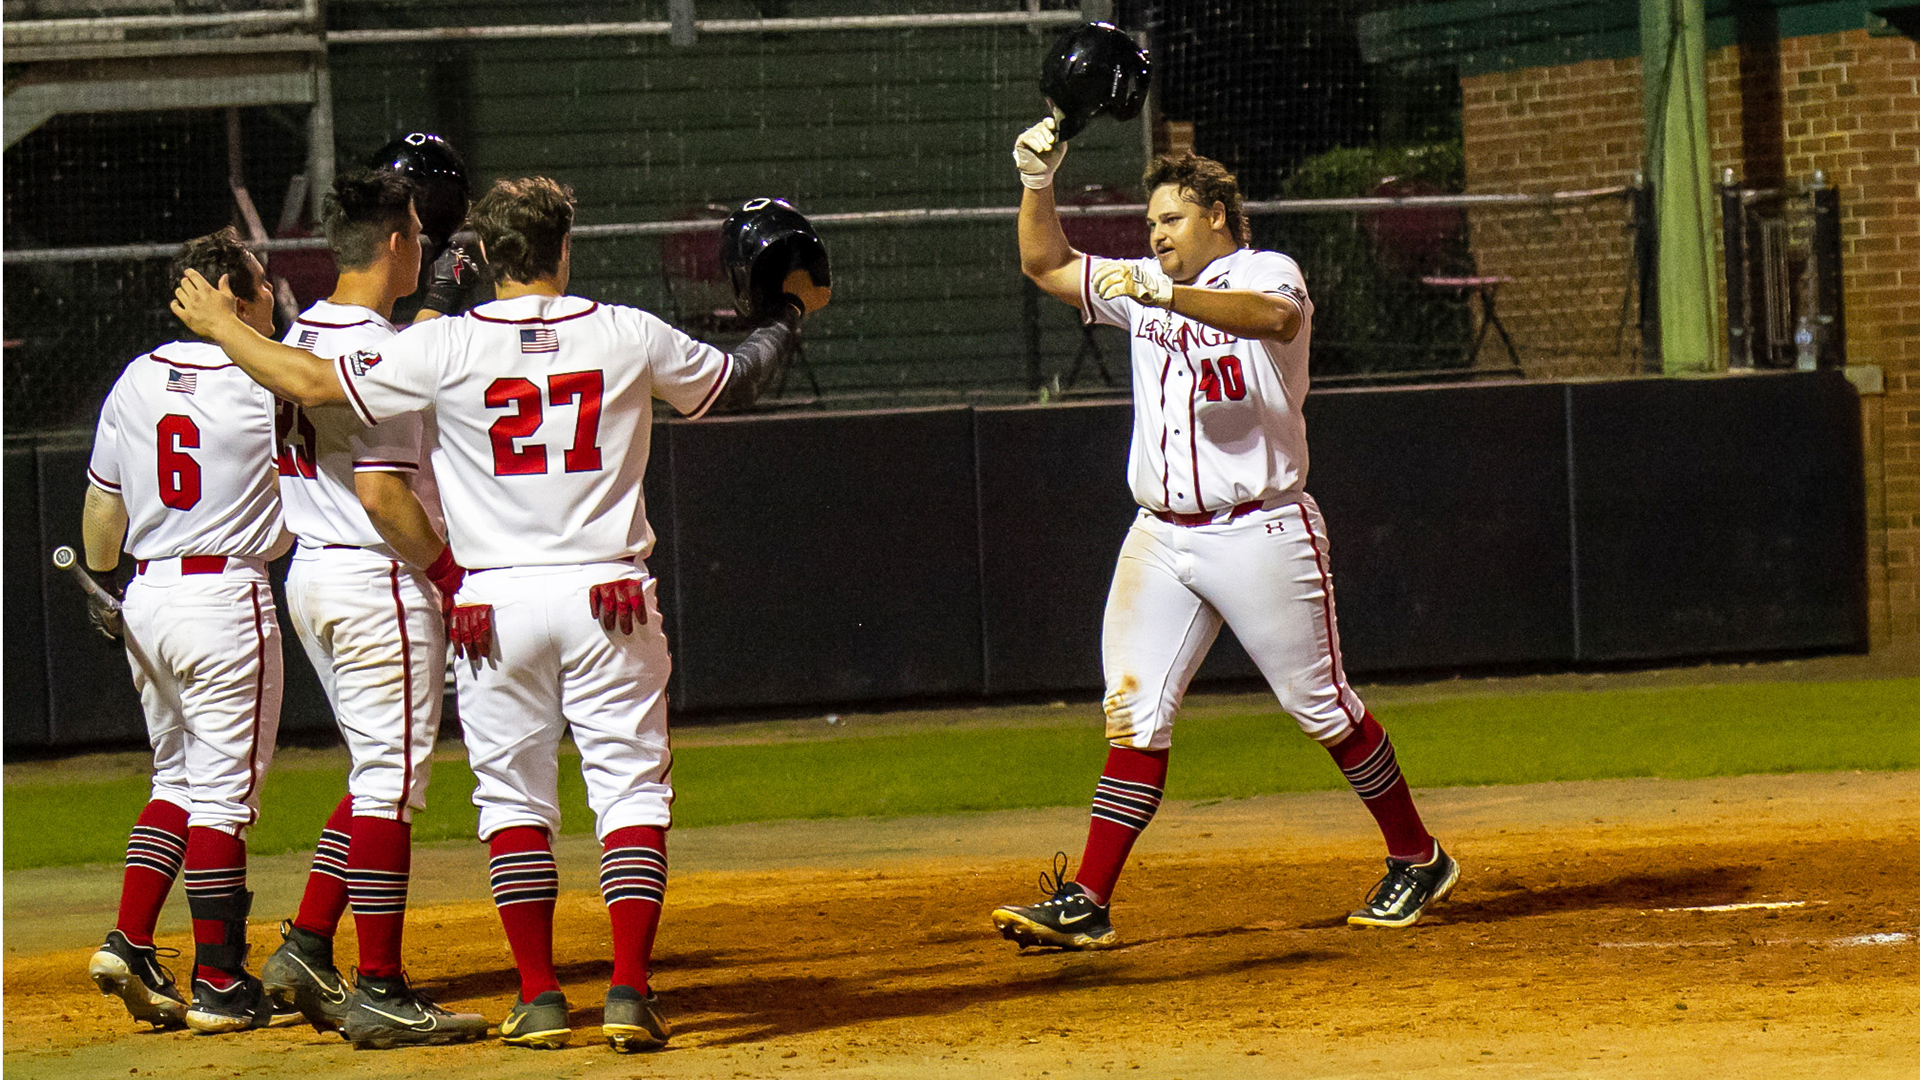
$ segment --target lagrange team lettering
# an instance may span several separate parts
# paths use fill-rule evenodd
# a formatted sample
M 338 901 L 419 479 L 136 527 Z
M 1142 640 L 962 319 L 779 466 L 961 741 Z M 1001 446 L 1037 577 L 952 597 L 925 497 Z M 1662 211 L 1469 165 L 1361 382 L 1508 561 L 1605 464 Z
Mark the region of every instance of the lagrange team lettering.
M 1144 321 L 1134 336 L 1152 342 L 1168 352 L 1186 352 L 1193 349 L 1220 347 L 1237 343 L 1240 339 L 1219 329 L 1179 317 L 1160 317 Z

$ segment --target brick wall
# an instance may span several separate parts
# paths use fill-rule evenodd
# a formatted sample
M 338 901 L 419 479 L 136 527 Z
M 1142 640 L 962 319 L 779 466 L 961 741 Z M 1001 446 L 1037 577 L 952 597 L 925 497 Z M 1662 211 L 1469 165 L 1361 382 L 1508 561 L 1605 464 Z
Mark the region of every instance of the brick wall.
M 1787 177 L 1805 178 L 1819 168 L 1840 188 L 1846 322 L 1850 363 L 1881 368 L 1886 393 L 1862 396 L 1867 476 L 1870 608 L 1874 641 L 1920 636 L 1920 56 L 1912 39 L 1855 32 L 1785 39 L 1779 45 L 1781 149 Z M 1642 142 L 1642 103 L 1639 60 L 1632 57 L 1463 77 L 1463 113 L 1469 191 L 1566 190 L 1628 183 L 1639 166 Z M 1726 166 L 1741 172 L 1745 155 L 1738 51 L 1730 46 L 1707 55 L 1709 126 L 1716 178 Z M 1619 293 L 1595 294 L 1589 306 L 1619 305 Z M 1494 272 L 1479 249 L 1482 272 Z M 1495 262 L 1517 256 L 1494 251 Z

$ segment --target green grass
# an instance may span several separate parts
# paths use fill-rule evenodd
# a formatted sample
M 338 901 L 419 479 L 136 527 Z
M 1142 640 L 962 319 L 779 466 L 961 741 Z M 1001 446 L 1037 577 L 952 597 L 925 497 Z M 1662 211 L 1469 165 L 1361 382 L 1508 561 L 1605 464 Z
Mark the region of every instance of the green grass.
M 1822 683 L 1781 683 L 1456 698 L 1379 708 L 1409 779 L 1424 787 L 1652 776 L 1676 778 L 1855 769 L 1920 769 L 1920 679 Z M 676 825 L 689 827 L 792 818 L 933 815 L 966 811 L 1083 804 L 1089 797 L 1106 748 L 1094 723 L 1043 721 L 1017 726 L 931 728 L 894 733 L 823 733 L 819 738 L 726 745 L 682 745 L 675 750 Z M 1212 705 L 1191 709 L 1179 723 L 1167 794 L 1172 799 L 1204 799 L 1341 788 L 1344 782 L 1328 760 L 1278 710 Z M 147 796 L 146 782 L 127 776 L 113 780 L 8 784 L 5 800 L 5 869 L 119 861 L 126 831 Z M 269 774 L 250 848 L 257 855 L 307 848 L 344 788 L 344 767 L 279 768 Z M 429 809 L 414 824 L 420 841 L 473 836 L 472 777 L 462 762 L 436 762 Z M 566 832 L 586 832 L 592 827 L 577 767 L 561 771 Z

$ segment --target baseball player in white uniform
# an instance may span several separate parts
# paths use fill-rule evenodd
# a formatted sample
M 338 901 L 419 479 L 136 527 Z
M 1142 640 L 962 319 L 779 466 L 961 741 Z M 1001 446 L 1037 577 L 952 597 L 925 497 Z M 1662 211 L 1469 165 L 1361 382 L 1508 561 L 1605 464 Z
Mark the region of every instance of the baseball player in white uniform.
M 1251 249 L 1235 178 L 1217 162 L 1190 154 L 1158 157 L 1144 176 L 1153 258 L 1107 261 L 1073 251 L 1062 232 L 1052 195 L 1052 176 L 1066 150 L 1050 117 L 1018 137 L 1014 157 L 1025 189 L 1018 224 L 1023 271 L 1043 289 L 1082 311 L 1083 319 L 1129 330 L 1135 415 L 1128 480 L 1141 509 L 1120 551 L 1103 625 L 1104 709 L 1110 752 L 1093 800 L 1088 840 L 1078 873 L 1067 880 L 1063 855 L 1045 882 L 1047 901 L 996 908 L 991 917 L 1003 935 L 1021 944 L 1093 950 L 1118 944 L 1108 915 L 1112 890 L 1135 839 L 1150 821 L 1162 797 L 1174 717 L 1191 678 L 1224 624 L 1230 625 L 1300 729 L 1327 748 L 1384 832 L 1388 872 L 1348 922 L 1368 926 L 1408 926 L 1453 888 L 1459 868 L 1424 828 L 1385 734 L 1350 686 L 1341 667 L 1325 522 L 1305 486 L 1309 453 L 1300 407 L 1307 393 L 1312 306 L 1299 266 L 1282 254 Z
M 126 649 L 154 751 L 152 794 L 129 839 L 119 919 L 88 967 L 101 991 L 122 997 L 134 1017 L 161 1027 L 182 1024 L 204 1033 L 237 1031 L 269 1024 L 273 1012 L 258 980 L 245 971 L 247 944 L 246 836 L 258 813 L 260 785 L 274 752 L 283 684 L 281 642 L 265 564 L 286 546 L 273 469 L 274 399 L 209 343 L 177 340 L 131 361 L 103 404 L 89 466 L 82 527 L 87 565 L 96 574 L 114 571 L 123 549 L 136 561 L 122 611 Z M 234 317 L 257 331 L 271 331 L 274 297 L 263 269 L 229 229 L 187 243 L 172 264 L 176 281 L 185 270 L 227 277 L 240 296 Z M 182 999 L 153 942 L 154 925 L 175 877 L 184 865 L 195 944 L 190 1003 Z
M 191 276 L 177 293 L 173 310 L 281 396 L 310 407 L 346 402 L 369 425 L 430 408 L 438 431 L 433 456 L 454 557 L 468 571 L 452 614 L 460 713 L 475 776 L 480 835 L 491 844 L 493 893 L 520 972 L 520 995 L 500 1030 L 509 1045 L 558 1048 L 569 1040 L 568 1007 L 552 967 L 552 913 L 558 885 L 550 841 L 559 824 L 557 749 L 563 726 L 571 726 L 602 848 L 601 883 L 612 921 L 613 969 L 601 1029 L 618 1051 L 663 1046 L 669 1031 L 648 984 L 648 964 L 665 882 L 665 838 L 672 797 L 665 692 L 670 662 L 644 558 L 653 544 L 641 493 L 655 396 L 689 417 L 751 401 L 791 357 L 805 310 L 825 304 L 826 292 L 796 283 L 796 296 L 772 324 L 755 330 L 731 355 L 688 338 L 648 313 L 568 295 L 572 193 L 549 179 L 498 181 L 469 215 L 496 280 L 497 299 L 459 316 L 421 323 L 380 347 L 327 361 L 264 339 L 232 316 L 226 296 Z
M 285 584 L 292 621 L 325 690 L 352 759 L 347 793 L 323 828 L 297 915 L 282 926 L 283 943 L 260 969 L 269 994 L 298 1010 L 320 1030 L 338 1030 L 357 1046 L 432 1045 L 486 1036 L 485 1017 L 445 1010 L 407 984 L 400 958 L 410 869 L 410 817 L 424 806 L 445 681 L 446 639 L 440 592 L 457 589 L 459 576 L 440 532 L 440 507 L 427 455 L 425 414 L 407 413 L 370 427 L 344 406 L 311 409 L 279 402 L 277 468 L 288 527 L 300 540 Z M 413 290 L 422 257 L 413 183 L 396 172 L 345 174 L 330 191 L 323 221 L 339 271 L 334 293 L 302 313 L 283 340 L 325 358 L 380 348 L 397 332 L 388 319 L 395 301 Z M 334 966 L 333 936 L 349 903 L 354 914 L 360 961 L 351 989 Z

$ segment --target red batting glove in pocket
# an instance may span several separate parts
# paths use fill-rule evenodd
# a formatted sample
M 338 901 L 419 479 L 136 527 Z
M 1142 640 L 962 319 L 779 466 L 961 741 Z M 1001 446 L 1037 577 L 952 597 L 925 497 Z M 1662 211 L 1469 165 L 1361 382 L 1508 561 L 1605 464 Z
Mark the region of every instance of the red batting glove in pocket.
M 631 633 L 636 623 L 645 625 L 647 613 L 643 579 L 621 579 L 590 587 L 589 591 L 590 611 L 606 630 L 612 631 L 617 623 L 621 633 Z
M 490 656 L 493 630 L 492 624 L 493 610 L 491 604 L 470 604 L 453 606 L 449 620 L 448 636 L 457 656 L 478 660 Z

